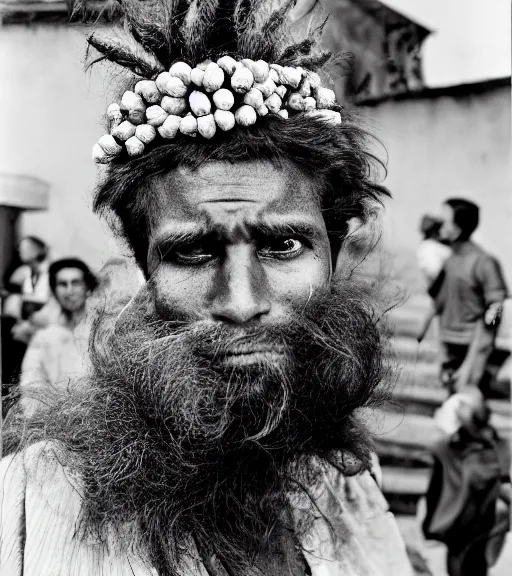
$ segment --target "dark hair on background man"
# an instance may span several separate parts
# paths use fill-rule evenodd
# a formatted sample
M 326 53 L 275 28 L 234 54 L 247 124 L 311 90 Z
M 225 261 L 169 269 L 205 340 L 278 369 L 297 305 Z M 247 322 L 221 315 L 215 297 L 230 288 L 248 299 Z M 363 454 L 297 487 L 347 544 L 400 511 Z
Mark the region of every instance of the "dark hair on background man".
M 453 221 L 461 230 L 460 240 L 465 241 L 469 239 L 478 226 L 479 220 L 479 207 L 475 204 L 467 200 L 460 198 L 451 198 L 445 201 L 445 204 L 451 207 L 453 211 Z
M 59 271 L 69 268 L 73 268 L 81 270 L 84 276 L 84 281 L 89 291 L 94 291 L 98 283 L 96 276 L 92 273 L 90 269 L 82 260 L 75 258 L 66 258 L 64 259 L 58 260 L 52 263 L 49 269 L 49 281 L 51 289 L 55 293 L 57 281 L 57 275 Z

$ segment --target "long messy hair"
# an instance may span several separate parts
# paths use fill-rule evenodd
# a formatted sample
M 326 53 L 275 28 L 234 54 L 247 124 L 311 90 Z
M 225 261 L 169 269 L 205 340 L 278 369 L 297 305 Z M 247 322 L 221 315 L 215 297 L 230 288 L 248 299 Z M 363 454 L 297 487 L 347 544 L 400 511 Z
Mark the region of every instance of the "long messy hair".
M 95 193 L 93 209 L 109 219 L 113 229 L 128 241 L 140 266 L 145 270 L 147 250 L 150 206 L 152 201 L 151 180 L 155 176 L 183 166 L 194 169 L 209 159 L 230 162 L 269 160 L 274 163 L 291 162 L 304 172 L 315 175 L 330 237 L 336 251 L 346 234 L 348 220 L 354 216 L 365 221 L 369 214 L 368 207 L 389 193 L 376 179 L 382 164 L 372 153 L 369 134 L 364 130 L 357 115 L 342 108 L 342 125 L 332 126 L 324 121 L 299 114 L 286 120 L 272 112 L 250 127 L 236 127 L 228 133 L 217 133 L 211 141 L 197 141 L 181 134 L 173 140 L 155 140 L 142 157 L 117 159 L 109 165 Z M 108 2 L 104 9 L 114 23 L 108 35 L 91 34 L 88 43 L 101 54 L 97 60 L 106 60 L 129 70 L 131 79 L 122 89 L 131 89 L 140 78 L 154 78 L 178 60 L 193 65 L 228 54 L 236 58 L 261 59 L 281 65 L 296 66 L 319 72 L 324 79 L 339 64 L 347 61 L 347 55 L 334 55 L 322 50 L 319 44 L 322 27 L 310 31 L 306 37 L 294 40 L 289 31 L 289 16 L 297 0 L 119 0 Z M 73 0 L 73 14 L 87 13 L 89 0 Z

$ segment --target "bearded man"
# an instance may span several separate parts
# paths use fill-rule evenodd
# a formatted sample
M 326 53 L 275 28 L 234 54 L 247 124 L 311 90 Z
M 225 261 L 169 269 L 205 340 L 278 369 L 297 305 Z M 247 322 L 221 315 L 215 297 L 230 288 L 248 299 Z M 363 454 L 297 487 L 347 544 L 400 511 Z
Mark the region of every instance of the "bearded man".
M 269 10 L 273 2 L 165 0 L 146 2 L 121 1 L 128 42 L 91 37 L 91 45 L 136 73 L 130 90 L 108 112 L 110 133 L 94 147 L 94 158 L 108 167 L 94 199 L 96 211 L 109 214 L 129 245 L 147 281 L 120 312 L 115 305 L 99 315 L 90 348 L 92 369 L 86 384 L 76 387 L 40 421 L 37 416 L 7 430 L 7 440 L 22 436 L 17 449 L 2 462 L 1 487 L 2 500 L 0 566 L 3 574 L 24 575 L 251 576 L 353 576 L 408 575 L 412 573 L 395 522 L 369 470 L 372 450 L 369 433 L 359 418 L 359 410 L 377 399 L 384 372 L 379 317 L 370 288 L 356 279 L 351 255 L 361 256 L 362 234 L 352 254 L 347 236 L 356 220 L 367 221 L 386 190 L 374 182 L 364 133 L 351 115 L 340 107 L 312 69 L 326 63 L 326 56 L 313 54 L 311 38 L 287 47 L 285 28 L 293 2 Z

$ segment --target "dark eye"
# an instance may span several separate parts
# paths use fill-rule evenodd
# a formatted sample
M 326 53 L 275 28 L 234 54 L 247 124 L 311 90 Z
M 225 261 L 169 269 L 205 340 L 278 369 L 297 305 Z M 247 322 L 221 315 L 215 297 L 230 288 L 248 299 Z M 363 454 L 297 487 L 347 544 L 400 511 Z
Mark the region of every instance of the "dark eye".
M 303 242 L 296 238 L 280 238 L 265 243 L 258 251 L 259 255 L 264 257 L 284 260 L 287 259 L 291 259 L 296 257 L 303 253 L 305 246 Z
M 212 249 L 205 244 L 193 244 L 188 246 L 181 246 L 172 251 L 169 255 L 167 259 L 177 264 L 186 265 L 197 265 L 205 263 L 213 259 L 215 256 Z

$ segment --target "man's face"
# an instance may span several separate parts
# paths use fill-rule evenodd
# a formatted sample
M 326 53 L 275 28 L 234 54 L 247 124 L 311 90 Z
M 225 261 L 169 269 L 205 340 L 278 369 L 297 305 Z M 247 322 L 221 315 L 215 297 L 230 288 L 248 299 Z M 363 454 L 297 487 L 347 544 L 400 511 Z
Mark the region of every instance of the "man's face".
M 56 273 L 56 282 L 55 295 L 63 310 L 70 313 L 78 312 L 84 309 L 88 291 L 84 278 L 84 272 L 77 268 L 63 268 Z
M 37 260 L 40 255 L 41 251 L 37 245 L 30 239 L 26 238 L 19 243 L 18 249 L 19 255 L 21 262 L 25 264 L 29 264 Z
M 178 313 L 192 319 L 209 321 L 235 327 L 251 328 L 283 324 L 287 320 L 292 308 L 304 307 L 313 294 L 329 285 L 331 276 L 331 258 L 329 241 L 313 180 L 289 165 L 279 169 L 269 163 L 259 162 L 246 162 L 234 165 L 210 161 L 193 172 L 184 168 L 162 178 L 154 184 L 160 201 L 151 226 L 148 259 L 148 271 L 154 286 L 156 310 L 162 318 Z M 263 352 L 247 350 L 225 360 L 232 364 L 257 362 Z
M 459 227 L 454 221 L 454 212 L 452 208 L 447 204 L 443 204 L 441 218 L 442 216 L 442 223 L 439 234 L 440 234 L 440 239 L 449 244 L 456 242 L 459 238 L 461 233 L 461 229 Z

